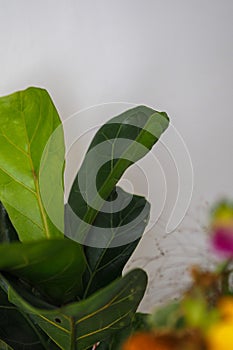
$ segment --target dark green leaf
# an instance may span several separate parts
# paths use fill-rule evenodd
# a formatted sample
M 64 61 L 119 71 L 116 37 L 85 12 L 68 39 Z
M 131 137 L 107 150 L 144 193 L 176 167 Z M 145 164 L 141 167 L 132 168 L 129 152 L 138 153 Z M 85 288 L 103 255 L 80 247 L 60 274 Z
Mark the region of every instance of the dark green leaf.
M 143 197 L 130 194 L 115 186 L 127 168 L 146 154 L 156 142 L 168 125 L 168 117 L 164 112 L 160 113 L 143 106 L 139 106 L 124 113 L 114 118 L 104 125 L 96 134 L 89 148 L 86 156 L 72 187 L 66 209 L 66 235 L 86 244 L 85 250 L 88 266 L 84 280 L 86 286 L 85 297 L 114 280 L 117 277 L 121 275 L 124 266 L 136 247 L 149 219 L 149 205 Z M 92 195 L 93 190 L 89 183 L 95 183 L 100 197 Z M 114 198 L 118 201 L 115 207 Z
M 83 301 L 52 310 L 39 309 L 33 306 L 15 291 L 3 277 L 0 282 L 0 286 L 8 293 L 9 299 L 13 304 L 18 306 L 23 311 L 28 313 L 30 318 L 34 320 L 41 328 L 61 349 L 68 350 L 74 349 L 83 350 L 87 349 L 97 342 L 106 339 L 111 335 L 130 324 L 138 305 L 144 294 L 147 282 L 147 278 L 144 271 L 138 269 L 132 271 L 122 278 L 117 280 L 110 285 Z
M 0 270 L 9 272 L 14 275 L 26 281 L 54 303 L 59 304 L 69 301 L 82 292 L 82 277 L 85 267 L 85 260 L 81 246 L 75 242 L 67 239 L 59 240 L 47 240 L 34 242 L 3 244 L 0 245 Z
M 40 330 L 29 318 L 26 314 L 24 314 L 18 310 L 15 305 L 11 304 L 8 300 L 6 295 L 0 287 L 0 290 L 0 345 L 0 349 L 3 350 L 32 350 L 54 350 L 58 349 L 56 345 L 52 343 L 52 342 L 45 333 Z
M 87 297 L 97 290 L 107 285 L 118 277 L 122 276 L 122 271 L 126 263 L 138 244 L 139 238 L 130 243 L 125 245 L 113 248 L 96 248 L 88 246 L 84 246 L 84 250 L 88 264 L 88 269 L 86 269 L 84 276 L 84 284 L 85 288 L 84 297 Z M 114 230 L 114 234 L 120 235 L 122 230 L 124 235 L 128 234 L 129 235 L 133 234 L 136 238 L 143 233 L 148 221 L 150 208 L 149 203 L 142 197 L 134 195 L 130 204 L 130 208 L 126 207 L 122 212 L 118 212 L 111 216 L 107 215 L 105 218 L 106 227 L 111 227 L 112 223 L 112 230 Z M 120 193 L 121 200 L 129 196 L 126 192 L 119 188 L 117 192 Z M 102 223 L 103 225 L 103 215 L 101 212 L 97 217 L 95 224 Z M 88 234 L 95 236 L 95 227 L 93 226 Z M 125 224 L 132 222 L 127 233 L 125 231 Z M 144 213 L 142 217 L 138 221 L 137 219 L 143 209 Z
M 16 229 L 21 241 L 27 241 L 48 238 L 62 237 L 62 233 L 52 224 L 46 212 L 41 195 L 39 180 L 41 158 L 46 144 L 54 130 L 61 124 L 59 117 L 51 99 L 45 90 L 37 88 L 28 88 L 27 90 L 17 92 L 5 97 L 0 97 L 0 199 L 9 214 L 12 223 Z M 62 129 L 61 127 L 57 138 L 58 152 L 53 156 L 57 161 L 52 174 L 49 175 L 53 180 L 53 189 L 56 193 L 56 197 L 52 201 L 59 218 L 63 218 L 63 190 L 61 185 L 64 162 L 64 143 Z
M 68 209 L 66 214 L 67 218 L 66 233 L 71 237 L 84 244 L 101 248 L 119 246 L 133 241 L 141 236 L 132 235 L 128 240 L 121 234 L 121 239 L 110 230 L 108 235 L 106 230 L 98 230 L 98 239 L 96 239 L 94 234 L 87 235 L 93 225 L 97 226 L 95 221 L 101 210 L 103 210 L 103 205 L 107 206 L 106 202 L 110 195 L 113 195 L 117 183 L 127 168 L 146 155 L 167 127 L 169 122 L 166 113 L 160 113 L 144 106 L 139 106 L 128 111 L 112 119 L 98 130 L 88 150 L 82 165 L 74 181 L 70 194 L 68 202 L 72 211 Z M 117 212 L 123 210 L 122 206 L 122 202 L 117 195 L 116 200 L 111 200 L 108 207 L 109 213 L 105 212 L 102 217 L 103 221 L 107 214 L 111 216 Z M 129 210 L 131 195 L 126 202 Z M 105 223 L 101 224 L 100 228 L 105 227 Z
M 13 226 L 5 209 L 1 202 L 0 203 L 0 242 L 5 242 L 18 241 L 18 236 Z

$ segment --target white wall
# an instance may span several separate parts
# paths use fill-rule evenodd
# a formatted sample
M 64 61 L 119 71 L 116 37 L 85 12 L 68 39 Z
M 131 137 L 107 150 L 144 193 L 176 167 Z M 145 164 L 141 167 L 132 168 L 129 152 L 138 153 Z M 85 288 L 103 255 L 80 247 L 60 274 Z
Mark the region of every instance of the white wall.
M 233 1 L 229 0 L 97 0 L 43 0 L 39 1 L 27 0 L 0 0 L 0 94 L 4 95 L 30 85 L 43 86 L 50 92 L 63 120 L 80 110 L 97 104 L 122 101 L 137 104 L 141 103 L 149 105 L 159 110 L 166 110 L 170 116 L 173 124 L 183 137 L 190 153 L 194 171 L 194 187 L 193 198 L 187 216 L 176 231 L 169 235 L 164 235 L 164 224 L 169 218 L 175 199 L 177 187 L 177 179 L 173 178 L 175 168 L 171 161 L 163 159 L 164 149 L 160 144 L 154 151 L 167 174 L 168 186 L 168 198 L 164 213 L 157 224 L 145 237 L 132 260 L 133 265 L 145 265 L 150 274 L 152 281 L 143 305 L 144 310 L 149 309 L 157 302 L 169 296 L 172 288 L 177 291 L 186 279 L 183 263 L 194 261 L 203 256 L 201 226 L 209 207 L 209 203 L 222 196 L 233 197 L 232 181 L 233 177 L 232 149 L 233 111 Z M 140 164 L 152 178 L 148 178 L 150 183 L 149 198 L 152 202 L 152 217 L 160 208 L 163 195 L 161 175 L 159 168 L 150 156 Z M 101 107 L 96 107 L 96 113 L 91 121 L 80 117 L 80 123 L 84 129 L 91 124 L 101 123 L 110 115 L 128 106 L 124 104 L 114 104 L 104 108 L 103 115 Z M 137 192 L 144 193 L 145 183 L 131 169 L 128 173 L 128 178 L 132 179 L 136 177 L 134 185 Z M 164 137 L 165 143 L 176 149 L 174 134 L 170 131 Z M 84 151 L 91 136 L 87 136 L 80 144 L 80 149 Z M 178 170 L 182 173 L 186 171 L 185 165 Z M 159 271 L 163 268 L 163 277 Z

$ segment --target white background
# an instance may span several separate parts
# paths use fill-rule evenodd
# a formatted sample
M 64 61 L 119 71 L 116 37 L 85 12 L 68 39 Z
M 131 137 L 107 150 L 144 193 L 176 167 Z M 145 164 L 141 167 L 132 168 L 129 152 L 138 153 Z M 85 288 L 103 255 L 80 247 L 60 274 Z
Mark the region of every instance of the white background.
M 33 85 L 46 88 L 52 96 L 63 120 L 80 110 L 98 104 L 113 102 L 127 102 L 138 104 L 142 103 L 168 112 L 172 123 L 182 136 L 188 148 L 192 160 L 194 173 L 194 190 L 191 205 L 184 220 L 174 233 L 168 235 L 164 235 L 164 228 L 172 209 L 177 189 L 177 180 L 173 179 L 174 167 L 171 161 L 163 159 L 163 148 L 160 144 L 153 152 L 160 160 L 169 184 L 165 210 L 159 221 L 145 237 L 131 262 L 130 266 L 145 266 L 151 277 L 151 283 L 142 307 L 145 310 L 151 309 L 159 300 L 165 300 L 184 283 L 188 275 L 185 271 L 185 264 L 203 258 L 203 244 L 202 225 L 208 212 L 210 204 L 222 196 L 233 198 L 232 180 L 233 176 L 232 148 L 233 116 L 233 0 L 227 0 L 92 0 L 20 0 L 0 0 L 0 94 L 4 95 Z M 144 181 L 133 169 L 128 172 L 128 179 L 135 180 L 134 191 L 146 194 L 152 203 L 152 220 L 158 214 L 164 195 L 162 178 L 155 161 L 149 157 L 139 164 L 145 169 L 150 188 L 146 189 Z M 107 108 L 95 107 L 96 114 L 92 114 L 93 121 L 80 116 L 79 123 L 83 130 L 104 121 L 120 110 L 128 107 L 124 104 L 114 104 Z M 174 134 L 171 129 L 164 137 L 165 143 L 176 149 Z M 79 163 L 91 135 L 81 141 L 78 157 Z M 178 171 L 186 174 L 186 162 Z M 187 186 L 182 179 L 181 186 Z M 182 151 L 177 148 L 176 154 Z

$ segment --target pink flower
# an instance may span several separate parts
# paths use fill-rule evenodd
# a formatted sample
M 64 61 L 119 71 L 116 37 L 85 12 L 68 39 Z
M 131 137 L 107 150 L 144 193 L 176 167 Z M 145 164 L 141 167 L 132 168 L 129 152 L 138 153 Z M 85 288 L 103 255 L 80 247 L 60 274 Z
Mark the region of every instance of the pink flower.
M 213 249 L 220 255 L 226 258 L 233 258 L 233 230 L 230 228 L 220 227 L 215 229 L 212 235 L 211 242 Z
M 221 202 L 215 209 L 213 213 L 213 217 L 210 229 L 211 239 L 211 246 L 213 247 L 214 251 L 218 253 L 222 257 L 229 259 L 229 258 L 233 258 L 233 205 L 227 202 Z

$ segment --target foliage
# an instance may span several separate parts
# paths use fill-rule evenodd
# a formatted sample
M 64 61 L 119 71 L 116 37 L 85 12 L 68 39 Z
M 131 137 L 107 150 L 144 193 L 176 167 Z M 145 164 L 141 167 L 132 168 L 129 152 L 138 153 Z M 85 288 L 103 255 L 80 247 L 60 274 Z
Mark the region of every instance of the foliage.
M 124 266 L 135 249 L 144 231 L 149 218 L 150 205 L 143 197 L 123 191 L 117 184 L 127 168 L 146 155 L 166 129 L 169 122 L 166 114 L 144 106 L 133 108 L 110 120 L 97 131 L 71 188 L 68 202 L 64 207 L 64 193 L 63 184 L 65 147 L 62 124 L 55 107 L 48 93 L 41 88 L 30 88 L 5 97 L 0 98 L 0 290 L 0 349 L 17 350 L 33 349 L 38 350 L 46 349 L 81 350 L 89 349 L 100 342 L 100 349 L 117 350 L 124 339 L 136 329 L 144 328 L 146 316 L 135 313 L 144 294 L 147 283 L 146 273 L 138 268 L 122 276 Z M 118 202 L 118 207 L 114 209 L 114 202 Z M 44 196 L 49 199 L 46 203 Z

